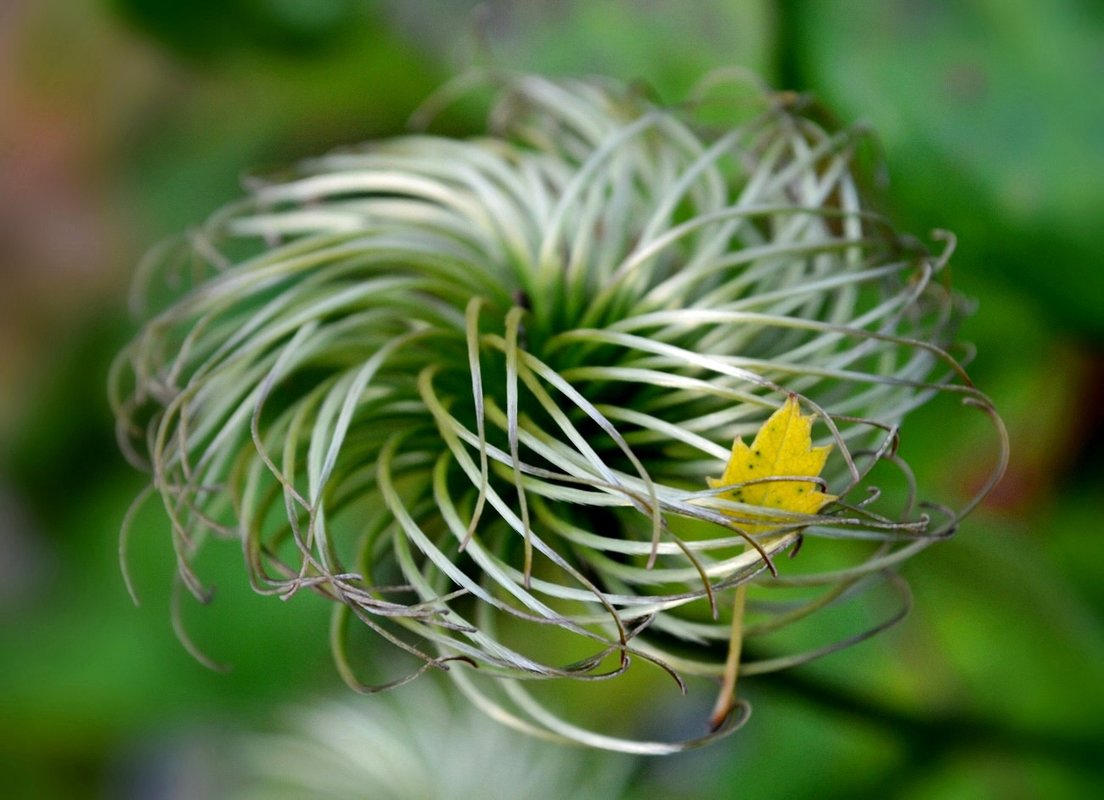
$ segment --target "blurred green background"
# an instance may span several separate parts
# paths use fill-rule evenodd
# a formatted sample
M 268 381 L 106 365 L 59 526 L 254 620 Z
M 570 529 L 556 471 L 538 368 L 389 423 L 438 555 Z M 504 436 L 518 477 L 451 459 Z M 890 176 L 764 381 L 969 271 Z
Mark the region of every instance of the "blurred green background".
M 416 104 L 460 67 L 486 61 L 527 70 L 598 73 L 644 82 L 674 103 L 710 68 L 751 67 L 776 87 L 813 91 L 840 121 L 869 120 L 892 179 L 878 197 L 908 231 L 952 228 L 961 238 L 952 269 L 957 286 L 980 301 L 963 334 L 979 347 L 972 377 L 993 396 L 1011 431 L 1014 458 L 1007 478 L 958 534 L 905 566 L 918 606 L 906 623 L 867 643 L 781 676 L 748 681 L 743 689 L 757 711 L 743 732 L 705 751 L 635 765 L 630 796 L 642 798 L 807 797 L 1104 797 L 1104 234 L 1104 5 L 1088 0 L 916 0 L 808 2 L 749 0 L 529 3 L 405 0 L 8 0 L 0 5 L 0 796 L 194 798 L 220 795 L 220 742 L 272 724 L 273 709 L 337 687 L 325 642 L 326 608 L 306 597 L 286 604 L 251 596 L 235 563 L 209 565 L 220 594 L 213 607 L 186 614 L 205 649 L 234 666 L 228 674 L 210 672 L 186 655 L 168 625 L 171 548 L 155 514 L 140 515 L 132 556 L 142 607 L 130 605 L 116 563 L 117 532 L 130 501 L 145 481 L 118 456 L 104 388 L 109 360 L 134 330 L 124 307 L 129 277 L 144 250 L 235 197 L 243 175 L 350 142 L 399 132 Z M 984 473 L 985 432 L 921 411 L 908 427 L 921 443 L 913 464 L 936 494 L 961 502 Z M 479 119 L 449 120 L 457 133 L 478 129 Z

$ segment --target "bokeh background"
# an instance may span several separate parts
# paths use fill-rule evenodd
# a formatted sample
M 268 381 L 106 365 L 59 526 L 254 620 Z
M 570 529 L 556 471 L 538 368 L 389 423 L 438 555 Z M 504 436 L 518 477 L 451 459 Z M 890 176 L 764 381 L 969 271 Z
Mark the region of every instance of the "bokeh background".
M 1007 478 L 957 535 L 904 566 L 918 606 L 904 624 L 873 640 L 778 677 L 749 680 L 742 688 L 757 710 L 746 729 L 711 749 L 650 762 L 611 756 L 631 777 L 625 796 L 637 798 L 814 797 L 1054 798 L 1104 796 L 1104 118 L 1104 6 L 1091 0 L 926 0 L 770 2 L 763 0 L 477 3 L 466 0 L 6 0 L 0 4 L 0 797 L 220 798 L 236 780 L 226 744 L 276 726 L 283 706 L 341 690 L 326 649 L 326 608 L 308 598 L 288 603 L 250 596 L 237 564 L 216 565 L 215 606 L 186 614 L 198 639 L 233 671 L 215 674 L 195 662 L 173 637 L 168 614 L 171 549 L 155 514 L 139 516 L 132 566 L 144 605 L 135 609 L 122 586 L 116 551 L 120 520 L 144 481 L 118 455 L 104 389 L 109 360 L 134 331 L 124 305 L 129 280 L 143 251 L 235 197 L 243 175 L 348 143 L 399 132 L 417 103 L 459 69 L 476 62 L 540 71 L 602 73 L 642 82 L 673 103 L 710 69 L 737 65 L 757 71 L 774 87 L 812 91 L 842 121 L 869 120 L 891 180 L 871 186 L 906 231 L 952 228 L 961 237 L 952 272 L 957 287 L 980 301 L 962 336 L 978 345 L 972 376 L 996 401 L 1012 434 L 1013 458 Z M 987 468 L 985 430 L 920 412 L 908 423 L 921 480 L 946 498 L 964 500 Z M 446 123 L 459 135 L 480 125 L 462 115 Z

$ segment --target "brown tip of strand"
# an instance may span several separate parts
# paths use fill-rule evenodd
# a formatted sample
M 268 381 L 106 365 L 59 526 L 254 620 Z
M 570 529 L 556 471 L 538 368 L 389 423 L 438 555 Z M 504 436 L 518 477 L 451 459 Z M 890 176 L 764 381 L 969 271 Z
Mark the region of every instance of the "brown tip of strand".
M 736 703 L 729 702 L 725 704 L 715 707 L 709 719 L 709 732 L 714 733 L 721 729 L 729 718 L 736 707 Z

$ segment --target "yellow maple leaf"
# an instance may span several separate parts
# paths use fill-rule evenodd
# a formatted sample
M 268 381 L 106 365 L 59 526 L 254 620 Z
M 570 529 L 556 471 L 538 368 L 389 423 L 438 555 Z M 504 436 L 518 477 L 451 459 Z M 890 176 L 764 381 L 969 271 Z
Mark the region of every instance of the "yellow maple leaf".
M 813 447 L 811 437 L 813 415 L 802 416 L 796 395 L 790 394 L 782 407 L 765 420 L 750 447 L 739 436 L 734 442 L 730 457 L 720 479 L 706 478 L 710 488 L 737 486 L 731 490 L 720 493 L 717 497 L 747 505 L 801 514 L 814 514 L 837 497 L 819 491 L 817 483 L 792 479 L 756 482 L 764 478 L 818 477 L 825 463 L 832 446 Z M 776 519 L 772 525 L 751 522 L 744 527 L 749 534 L 766 532 L 784 524 Z M 730 516 L 751 520 L 772 518 L 766 515 L 727 510 Z
M 824 468 L 831 446 L 812 446 L 811 432 L 814 415 L 802 416 L 796 395 L 790 394 L 783 405 L 766 420 L 749 447 L 738 437 L 734 442 L 728 462 L 720 479 L 706 478 L 710 488 L 734 487 L 717 494 L 721 498 L 749 506 L 799 514 L 814 514 L 837 497 L 820 491 L 816 482 L 800 478 L 816 478 Z M 744 629 L 743 621 L 747 589 L 746 582 L 735 587 L 729 650 L 721 678 L 721 689 L 710 718 L 711 729 L 718 730 L 736 706 L 736 685 L 739 669 Z M 741 529 L 749 535 L 772 532 L 786 526 L 785 521 L 769 514 L 731 509 L 724 512 L 739 522 Z M 778 478 L 786 480 L 761 480 L 765 478 Z

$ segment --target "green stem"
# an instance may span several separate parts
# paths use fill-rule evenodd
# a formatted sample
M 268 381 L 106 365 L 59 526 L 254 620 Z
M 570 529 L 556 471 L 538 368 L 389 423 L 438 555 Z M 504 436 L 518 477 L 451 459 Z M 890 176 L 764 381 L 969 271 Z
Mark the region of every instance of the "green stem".
M 715 731 L 720 728 L 735 706 L 735 693 L 743 640 L 744 618 L 747 586 L 745 582 L 735 587 L 729 648 L 722 680 L 721 689 L 710 718 L 710 728 Z

